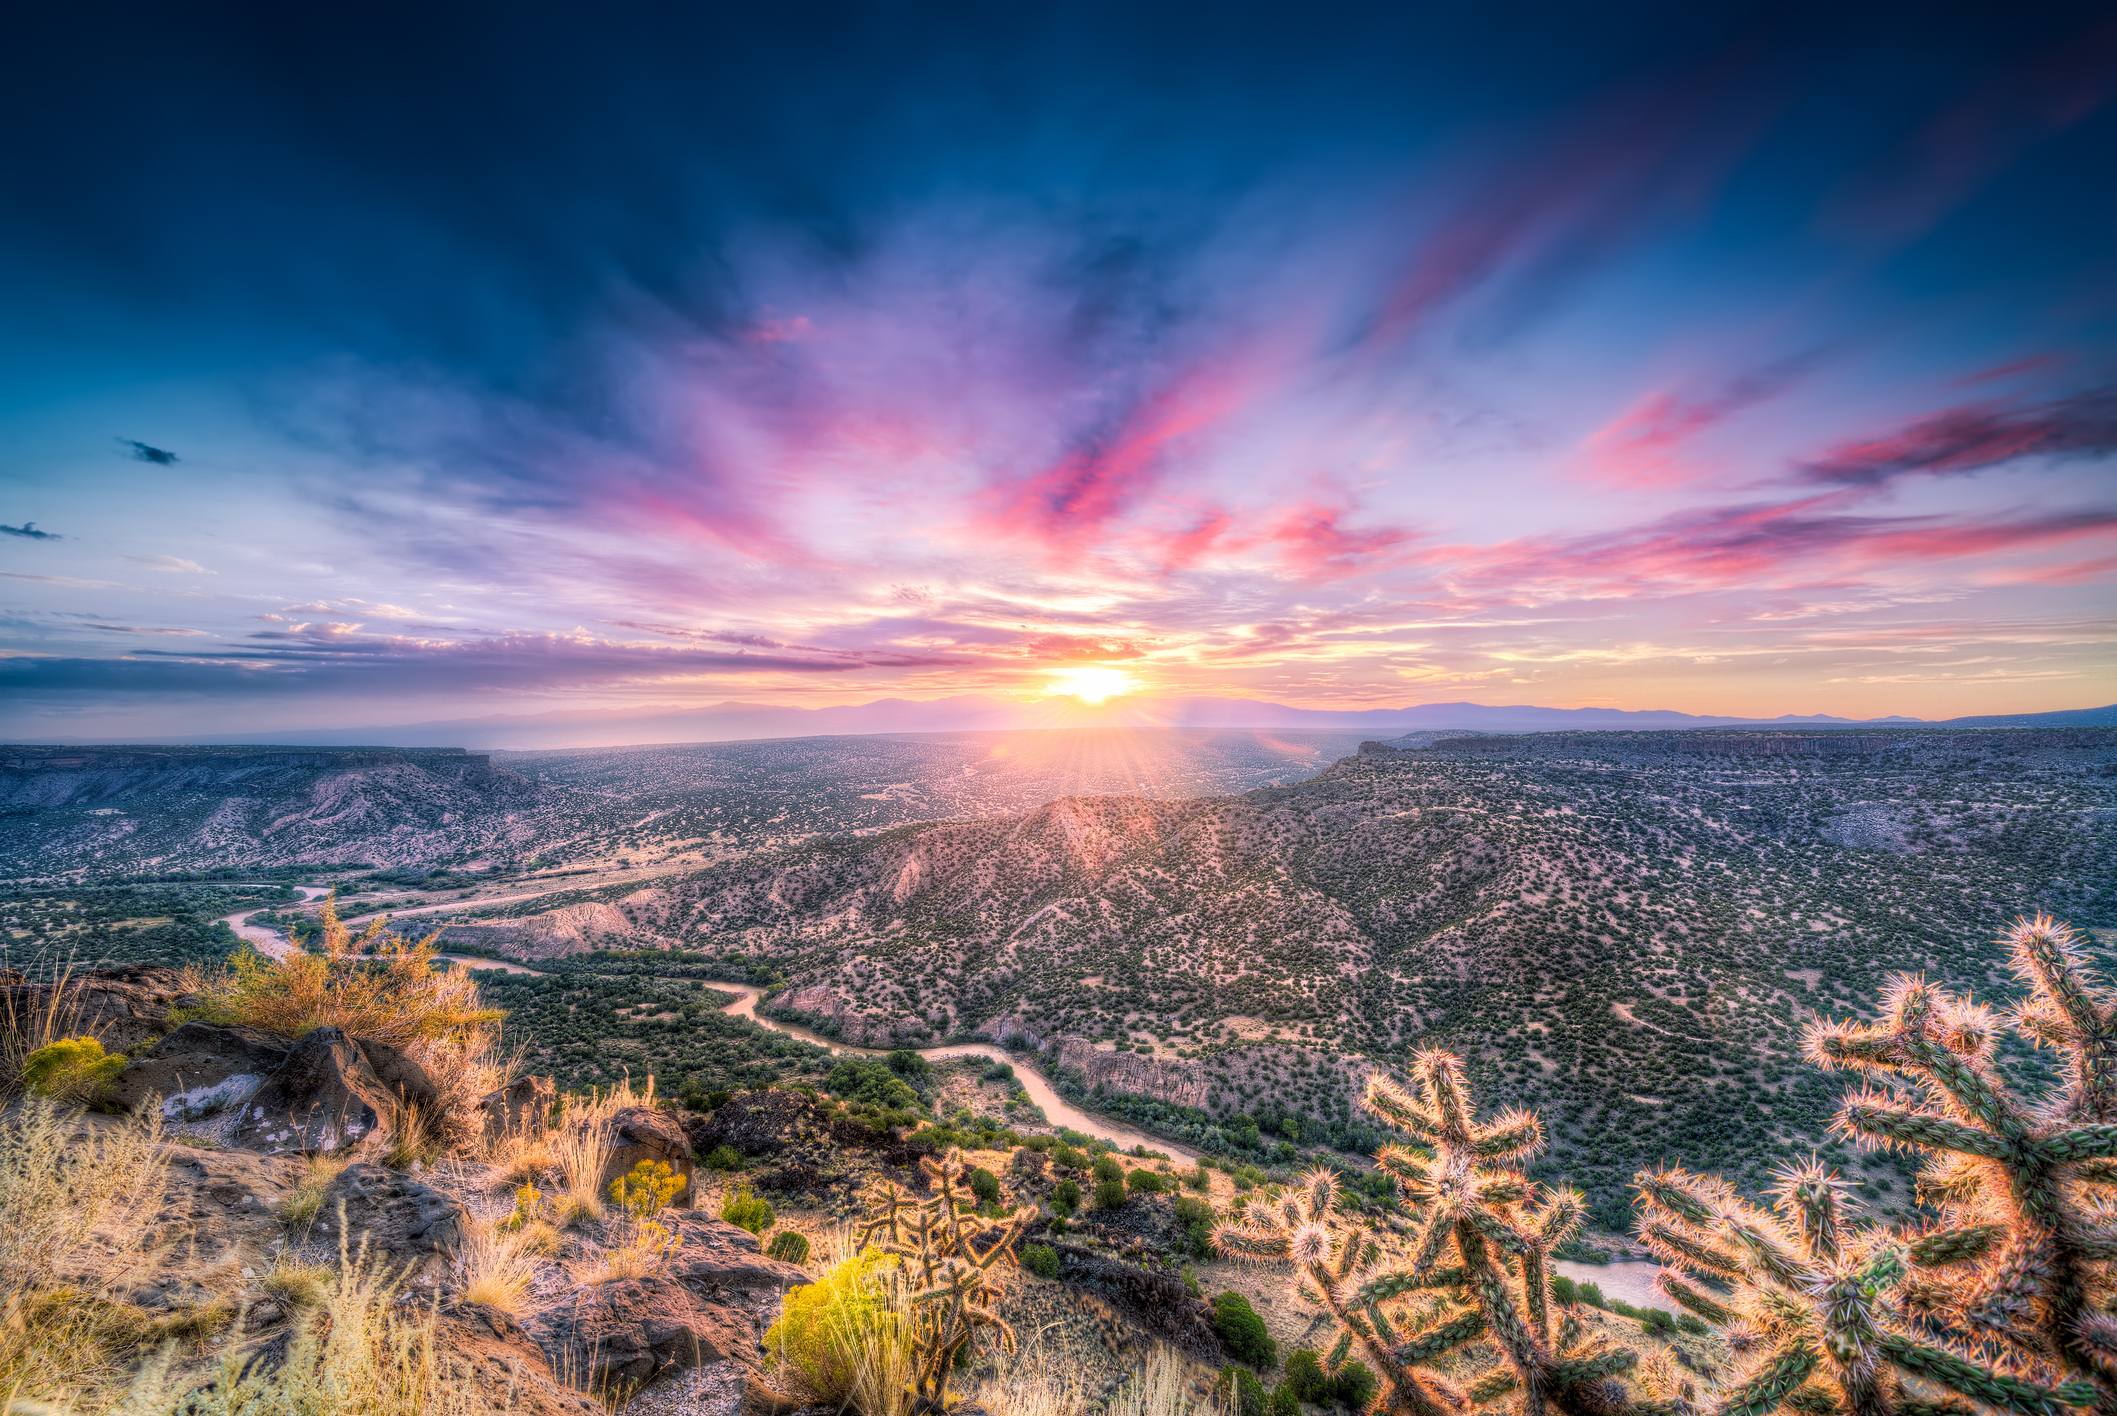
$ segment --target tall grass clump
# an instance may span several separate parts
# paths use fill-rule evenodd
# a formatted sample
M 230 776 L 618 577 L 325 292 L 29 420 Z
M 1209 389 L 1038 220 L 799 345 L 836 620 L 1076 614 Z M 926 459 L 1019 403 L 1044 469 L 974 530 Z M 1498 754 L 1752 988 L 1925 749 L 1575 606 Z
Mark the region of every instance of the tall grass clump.
M 496 1222 L 466 1213 L 461 1224 L 461 1241 L 452 1261 L 462 1301 L 489 1306 L 510 1315 L 518 1315 L 525 1305 L 534 1277 L 534 1266 L 529 1253 L 529 1228 L 509 1230 Z
M 79 985 L 72 979 L 70 966 L 60 968 L 49 984 L 35 988 L 17 985 L 0 990 L 0 1101 L 27 1089 L 31 1059 L 57 1043 L 92 1035 L 82 1026 Z
M 42 1096 L 19 1098 L 0 1115 L 0 1391 L 61 1402 L 108 1374 L 115 1359 L 155 1333 L 150 1316 L 113 1295 L 135 1266 L 147 1242 L 146 1212 L 160 1198 L 163 1150 L 157 1117 L 119 1123 L 92 1122 Z
M 399 1281 L 380 1260 L 349 1257 L 341 1250 L 339 1271 L 318 1310 L 299 1321 L 282 1365 L 250 1364 L 241 1353 L 229 1353 L 206 1386 L 178 1367 L 176 1353 L 166 1350 L 144 1366 L 116 1411 L 123 1416 L 413 1416 L 477 1416 L 492 1409 L 468 1381 L 450 1374 L 437 1341 L 438 1313 L 429 1305 L 399 1303 Z

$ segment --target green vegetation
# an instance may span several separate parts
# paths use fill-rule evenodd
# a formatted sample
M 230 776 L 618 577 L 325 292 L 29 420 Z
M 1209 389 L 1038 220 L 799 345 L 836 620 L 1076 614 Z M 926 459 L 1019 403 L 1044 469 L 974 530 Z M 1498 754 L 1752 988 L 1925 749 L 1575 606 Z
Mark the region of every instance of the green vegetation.
M 1878 1022 L 1811 1023 L 1806 1051 L 1820 1065 L 1915 1081 L 1915 1090 L 1870 1088 L 1845 1100 L 1836 1119 L 1841 1131 L 1922 1155 L 1935 1212 L 1899 1231 L 1857 1216 L 1847 1183 L 1814 1159 L 1784 1168 L 1767 1207 L 1751 1203 L 1726 1181 L 1667 1166 L 1638 1174 L 1640 1236 L 1661 1259 L 1704 1283 L 1667 1276 L 1660 1287 L 1686 1314 L 1609 1304 L 1651 1332 L 1719 1330 L 1751 1358 L 1714 1405 L 1723 1416 L 1764 1416 L 1778 1409 L 1878 1413 L 1926 1408 L 1933 1386 L 2016 1416 L 2059 1416 L 2065 1407 L 2111 1406 L 2117 1388 L 2106 1374 L 2117 1340 L 2105 1289 L 2087 1278 L 2112 1248 L 2105 1188 L 2117 1184 L 2117 1071 L 2109 1063 L 2117 1025 L 2117 990 L 2091 971 L 2076 935 L 2041 917 L 2019 922 L 2005 942 L 2026 999 L 2010 1016 L 2011 1029 L 2057 1050 L 2065 1079 L 2031 1098 L 2014 1091 L 1996 1066 L 2001 1028 L 1994 1012 L 1911 974 L 1892 981 Z M 1459 1370 L 1473 1404 L 1527 1389 L 1571 1416 L 1694 1410 L 1695 1384 L 1673 1363 L 1642 1366 L 1643 1403 L 1606 1379 L 1639 1366 L 1636 1353 L 1588 1336 L 1568 1311 L 1553 1321 L 1549 1256 L 1581 1222 L 1581 1195 L 1528 1181 L 1518 1168 L 1544 1144 L 1539 1118 L 1521 1110 L 1478 1121 L 1461 1061 L 1438 1050 L 1417 1057 L 1410 1089 L 1382 1075 L 1371 1078 L 1365 1105 L 1416 1142 L 1384 1148 L 1377 1161 L 1398 1180 L 1430 1198 L 1408 1259 L 1373 1265 L 1364 1233 L 1339 1215 L 1336 1176 L 1321 1167 L 1304 1174 L 1290 1203 L 1252 1207 L 1214 1236 L 1225 1253 L 1292 1262 L 1295 1285 L 1319 1298 L 1341 1327 L 1326 1373 L 1357 1347 L 1380 1375 L 1380 1411 L 1435 1416 L 1459 1402 L 1422 1369 L 1487 1344 L 1500 1360 Z M 1460 1309 L 1403 1306 L 1438 1289 Z
M 724 1199 L 719 1217 L 724 1221 L 760 1236 L 774 1225 L 777 1216 L 773 1207 L 763 1199 L 753 1195 L 748 1184 L 736 1186 Z
M 183 883 L 0 887 L 0 937 L 16 967 L 33 967 L 40 961 L 66 961 L 77 969 L 124 963 L 158 964 L 175 967 L 223 964 L 242 941 L 217 916 L 297 899 L 297 891 L 281 884 L 217 883 L 200 881 Z
M 839 1408 L 851 1407 L 864 1379 L 878 1366 L 886 1365 L 886 1354 L 903 1352 L 902 1328 L 886 1284 L 901 1260 L 869 1248 L 837 1264 L 815 1282 L 788 1290 L 780 1319 L 765 1333 L 764 1344 L 770 1361 L 812 1399 Z
M 1213 1325 L 1232 1355 L 1239 1361 L 1260 1372 L 1271 1370 L 1278 1362 L 1276 1342 L 1271 1337 L 1262 1318 L 1239 1292 L 1228 1290 L 1217 1295 L 1212 1302 Z
M 733 997 L 713 990 L 702 980 L 664 977 L 634 970 L 617 976 L 574 970 L 540 977 L 483 970 L 475 972 L 482 997 L 491 1005 L 508 1011 L 500 1046 L 524 1048 L 529 1069 L 552 1074 L 562 1092 L 613 1086 L 626 1075 L 656 1074 L 661 1092 L 708 1101 L 710 1096 L 805 1079 L 820 1081 L 832 1068 L 827 1050 L 789 1038 L 720 1011 Z
M 1022 1250 L 1021 1263 L 1023 1267 L 1040 1278 L 1053 1279 L 1057 1277 L 1061 1266 L 1058 1255 L 1051 1246 L 1039 1244 L 1028 1244 Z
M 79 1105 L 90 1101 L 98 1090 L 123 1070 L 130 1060 L 122 1053 L 106 1056 L 100 1041 L 92 1036 L 59 1040 L 30 1052 L 22 1064 L 21 1077 L 24 1086 L 31 1094 Z
M 768 1257 L 779 1261 L 797 1265 L 806 1263 L 810 1253 L 810 1243 L 806 1236 L 792 1229 L 781 1229 L 764 1249 Z

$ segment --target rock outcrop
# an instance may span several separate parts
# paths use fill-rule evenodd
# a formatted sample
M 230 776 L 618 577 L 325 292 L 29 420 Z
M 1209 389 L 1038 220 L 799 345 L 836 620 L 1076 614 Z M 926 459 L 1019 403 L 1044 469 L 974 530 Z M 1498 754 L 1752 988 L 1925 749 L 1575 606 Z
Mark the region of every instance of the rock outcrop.
M 666 1275 L 614 1280 L 589 1287 L 539 1321 L 539 1335 L 556 1366 L 590 1389 L 628 1394 L 665 1375 L 709 1363 L 734 1360 L 754 1369 L 760 1363 L 759 1336 L 754 1318 L 747 1312 L 700 1301 L 686 1285 Z
M 551 1077 L 525 1075 L 480 1099 L 474 1109 L 484 1136 L 489 1142 L 512 1134 L 534 1139 L 544 1133 L 557 1095 L 555 1083 Z
M 264 1151 L 332 1152 L 361 1145 L 380 1135 L 394 1098 L 369 1065 L 360 1045 L 335 1026 L 313 1029 L 295 1043 L 281 1067 L 245 1105 L 233 1137 L 236 1145 Z
M 348 1252 L 391 1256 L 398 1261 L 451 1253 L 461 1243 L 464 1208 L 456 1199 L 407 1175 L 372 1164 L 354 1164 L 342 1171 L 326 1190 L 316 1225 L 330 1235 L 337 1236 L 341 1204 L 343 1208 L 344 1235 Z
M 666 1163 L 685 1183 L 671 1202 L 675 1207 L 688 1208 L 693 1204 L 694 1157 L 683 1126 L 671 1114 L 643 1107 L 628 1107 L 615 1112 L 609 1122 L 612 1146 L 600 1190 L 607 1194 L 609 1184 L 641 1163 Z
M 12 982 L 0 987 L 0 1015 L 23 1017 L 53 1016 L 63 1034 L 97 1036 L 108 1052 L 129 1051 L 171 1030 L 170 1011 L 190 1000 L 178 970 L 158 965 L 123 965 L 79 972 L 57 983 Z
M 289 1039 L 253 1028 L 190 1022 L 178 1027 L 122 1072 L 110 1088 L 110 1099 L 129 1112 L 153 1097 L 159 1097 L 161 1114 L 167 1119 L 193 1121 L 247 1102 L 285 1062 L 293 1045 Z

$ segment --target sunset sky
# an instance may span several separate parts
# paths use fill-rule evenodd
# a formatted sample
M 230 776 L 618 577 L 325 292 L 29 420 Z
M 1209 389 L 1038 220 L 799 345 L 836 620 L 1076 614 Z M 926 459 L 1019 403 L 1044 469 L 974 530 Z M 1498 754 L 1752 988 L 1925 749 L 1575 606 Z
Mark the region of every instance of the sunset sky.
M 333 727 L 484 713 L 1054 693 L 1217 696 L 1346 709 L 1453 700 L 1771 716 L 2030 712 L 2117 702 L 2117 20 L 2106 5 L 479 6 L 46 6 L 11 19 L 0 129 L 0 733 L 14 740 Z

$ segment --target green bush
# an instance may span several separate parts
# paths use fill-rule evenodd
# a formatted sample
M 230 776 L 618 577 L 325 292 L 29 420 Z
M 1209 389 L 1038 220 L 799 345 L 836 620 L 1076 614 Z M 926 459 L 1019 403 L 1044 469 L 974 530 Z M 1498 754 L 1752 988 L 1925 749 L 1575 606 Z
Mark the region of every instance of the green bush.
M 122 1053 L 106 1056 L 99 1039 L 84 1036 L 57 1041 L 31 1052 L 24 1061 L 21 1074 L 24 1085 L 33 1094 L 64 1102 L 85 1103 L 127 1066 L 129 1059 Z
M 1061 1215 L 1050 1220 L 1049 1231 L 1054 1237 L 1061 1237 L 1067 1232 L 1068 1224 L 1068 1216 Z
M 1024 1247 L 1021 1257 L 1022 1266 L 1040 1278 L 1055 1279 L 1060 1271 L 1060 1260 L 1054 1249 L 1048 1245 L 1030 1244 Z
M 1069 1210 L 1078 1209 L 1083 1193 L 1080 1185 L 1069 1179 L 1060 1182 L 1052 1191 L 1052 1199 L 1055 1204 L 1062 1205 Z
M 1083 1153 L 1069 1146 L 1059 1145 L 1050 1152 L 1053 1165 L 1070 1170 L 1080 1170 L 1086 1167 L 1088 1163 L 1087 1158 Z
M 1550 1290 L 1553 1300 L 1561 1306 L 1571 1307 L 1579 1302 L 1578 1288 L 1574 1280 L 1564 1274 L 1554 1274 L 1550 1280 Z
M 1335 1380 L 1336 1400 L 1356 1412 L 1365 1411 L 1374 1398 L 1379 1387 L 1379 1380 L 1371 1369 L 1361 1361 L 1354 1360 L 1344 1363 Z
M 1207 1192 L 1210 1188 L 1210 1178 L 1206 1165 L 1201 1161 L 1194 1171 L 1183 1173 L 1183 1180 L 1186 1185 L 1201 1192 Z
M 881 1061 L 844 1058 L 835 1065 L 824 1081 L 824 1088 L 849 1103 L 899 1110 L 909 1110 L 920 1105 L 920 1094 L 891 1066 Z
M 1161 1192 L 1165 1186 L 1162 1177 L 1155 1172 L 1143 1168 L 1132 1170 L 1127 1178 L 1129 1187 L 1135 1194 L 1152 1194 Z
M 836 1265 L 817 1282 L 793 1288 L 786 1294 L 781 1318 L 765 1334 L 766 1359 L 791 1378 L 808 1395 L 832 1407 L 848 1408 L 865 1349 L 902 1341 L 899 1324 L 895 1322 L 881 1271 L 896 1265 L 899 1260 L 871 1248 Z
M 806 1262 L 810 1252 L 810 1241 L 796 1230 L 782 1229 L 774 1237 L 765 1250 L 768 1257 L 783 1262 L 798 1265 Z
M 711 1170 L 727 1172 L 742 1169 L 744 1159 L 728 1145 L 719 1145 L 709 1152 L 702 1162 L 705 1167 Z
M 999 1180 L 989 1169 L 979 1167 L 972 1170 L 968 1178 L 972 1192 L 981 1204 L 994 1203 L 1000 1198 L 1001 1188 Z
M 1246 1367 L 1232 1366 L 1223 1369 L 1215 1385 L 1214 1394 L 1229 1416 L 1265 1416 L 1265 1393 L 1256 1375 Z
M 1213 1302 L 1213 1325 L 1234 1358 L 1261 1372 L 1270 1371 L 1277 1363 L 1276 1343 L 1270 1336 L 1263 1320 L 1239 1292 L 1230 1290 L 1217 1295 Z
M 776 1215 L 770 1203 L 752 1195 L 746 1183 L 725 1196 L 719 1218 L 746 1230 L 755 1235 L 761 1235 L 773 1225 Z
M 1127 1192 L 1124 1182 L 1118 1179 L 1098 1181 L 1094 1193 L 1095 1208 L 1107 1210 L 1119 1209 L 1126 1203 Z
M 1271 1392 L 1265 1402 L 1265 1416 L 1301 1416 L 1299 1400 L 1282 1384 Z
M 1324 1369 L 1317 1353 L 1308 1349 L 1294 1351 L 1286 1360 L 1283 1388 L 1299 1400 L 1316 1404 L 1326 1404 L 1335 1398 L 1335 1385 Z
M 1178 1221 L 1187 1225 L 1203 1222 L 1210 1225 L 1214 1219 L 1214 1211 L 1209 1202 L 1192 1197 L 1179 1195 L 1173 1202 L 1174 1215 Z
M 1122 1164 L 1112 1156 L 1104 1155 L 1096 1160 L 1093 1167 L 1093 1177 L 1097 1182 L 1122 1181 L 1125 1173 Z

